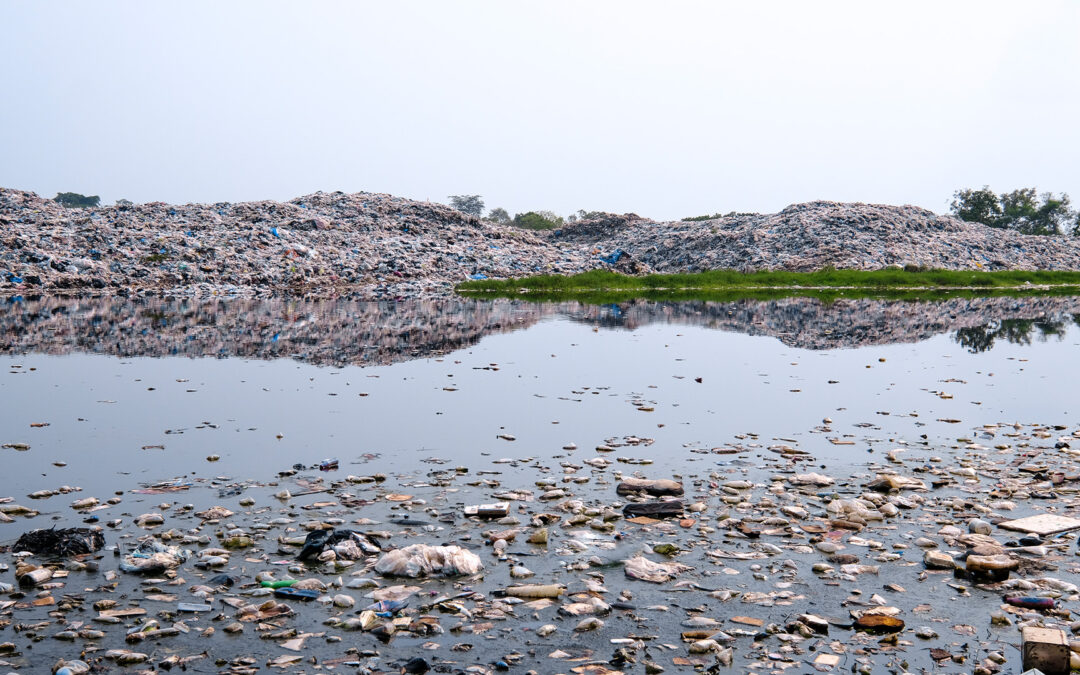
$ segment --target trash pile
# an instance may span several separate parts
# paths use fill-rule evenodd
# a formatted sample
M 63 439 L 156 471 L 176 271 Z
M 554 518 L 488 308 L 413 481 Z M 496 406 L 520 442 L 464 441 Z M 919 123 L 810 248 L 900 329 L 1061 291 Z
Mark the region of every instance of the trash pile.
M 1080 624 L 1071 613 L 1080 604 L 1080 427 L 989 423 L 973 427 L 951 448 L 896 441 L 896 448 L 836 472 L 820 464 L 810 451 L 788 443 L 762 444 L 748 438 L 694 451 L 711 462 L 688 462 L 682 475 L 656 476 L 645 459 L 624 456 L 625 448 L 648 449 L 652 440 L 637 436 L 544 459 L 526 456 L 497 459 L 488 467 L 430 466 L 389 475 L 351 475 L 330 461 L 279 472 L 274 482 L 233 494 L 214 483 L 186 484 L 182 499 L 137 516 L 123 501 L 145 493 L 133 490 L 105 505 L 75 500 L 82 512 L 116 509 L 108 528 L 35 529 L 0 554 L 0 588 L 0 665 L 22 672 L 48 654 L 56 673 L 106 672 L 126 666 L 247 674 L 265 667 L 309 673 L 311 663 L 363 673 L 512 671 L 590 674 L 685 672 L 961 672 L 988 675 L 1038 668 L 1047 675 L 1080 668 Z M 14 529 L 31 517 L 26 510 L 10 509 Z M 835 434 L 826 418 L 818 432 Z
M 908 265 L 948 269 L 978 269 L 989 270 L 1024 269 L 1080 270 L 1080 240 L 1068 237 L 1031 236 L 964 221 L 916 207 L 818 201 L 792 205 L 775 214 L 740 214 L 707 221 L 659 223 L 631 220 L 590 244 L 601 250 L 621 249 L 630 253 L 641 263 L 659 273 L 693 272 L 713 269 L 814 271 L 826 267 L 869 270 Z
M 567 256 L 530 231 L 491 225 L 446 206 L 369 193 L 316 193 L 284 203 L 264 202 L 174 205 L 159 203 L 71 210 L 27 191 L 0 189 L 0 288 L 29 292 L 114 294 L 144 291 L 188 295 L 309 295 L 329 298 L 348 291 L 369 299 L 451 293 L 452 285 L 476 274 L 505 277 L 586 269 L 585 260 Z
M 1029 340 L 1040 333 L 1058 333 L 1080 315 L 1080 298 L 1066 296 L 1017 298 L 1005 297 L 955 298 L 927 303 L 865 299 L 839 299 L 826 303 L 809 297 L 762 301 L 654 303 L 641 300 L 600 306 L 571 303 L 545 304 L 504 300 L 432 299 L 389 302 L 220 299 L 201 301 L 172 298 L 59 298 L 27 299 L 0 312 L 0 354 L 48 353 L 64 354 L 86 350 L 123 357 L 148 356 L 225 356 L 260 359 L 291 358 L 318 365 L 381 365 L 441 355 L 476 344 L 484 336 L 528 328 L 546 317 L 560 314 L 593 326 L 633 329 L 652 323 L 676 323 L 755 335 L 769 335 L 795 348 L 820 349 L 915 342 L 952 331 L 978 351 L 990 348 L 996 340 Z
M 366 299 L 450 295 L 453 285 L 466 279 L 576 273 L 604 267 L 628 273 L 697 271 L 717 268 L 811 270 L 826 267 L 870 269 L 909 264 L 952 269 L 1080 269 L 1080 242 L 1064 237 L 1027 236 L 962 221 L 914 207 L 816 202 L 793 205 L 776 214 L 735 215 L 708 221 L 659 223 L 633 215 L 604 214 L 549 232 L 534 232 L 482 221 L 442 205 L 368 193 L 315 193 L 283 203 L 269 202 L 169 205 L 161 202 L 72 210 L 29 192 L 0 188 L 0 287 L 10 292 L 113 295 L 136 292 L 177 295 L 213 295 L 334 297 L 345 293 Z

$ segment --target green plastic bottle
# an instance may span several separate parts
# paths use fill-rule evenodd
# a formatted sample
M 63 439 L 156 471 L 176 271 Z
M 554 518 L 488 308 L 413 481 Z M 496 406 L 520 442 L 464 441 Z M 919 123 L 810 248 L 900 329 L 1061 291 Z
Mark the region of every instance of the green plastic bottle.
M 272 588 L 275 589 L 285 587 L 290 587 L 298 581 L 294 579 L 288 579 L 286 580 L 264 581 L 260 582 L 262 587 Z

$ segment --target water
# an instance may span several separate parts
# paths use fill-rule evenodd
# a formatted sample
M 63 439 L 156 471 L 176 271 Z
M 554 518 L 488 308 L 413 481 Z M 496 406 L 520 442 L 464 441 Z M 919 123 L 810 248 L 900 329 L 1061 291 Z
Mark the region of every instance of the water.
M 591 504 L 615 500 L 611 472 L 597 472 L 588 484 L 562 483 L 561 476 L 589 476 L 581 460 L 603 455 L 624 472 L 656 477 L 676 476 L 707 491 L 710 474 L 763 480 L 791 467 L 775 450 L 791 447 L 810 453 L 796 470 L 865 477 L 887 452 L 901 446 L 917 466 L 935 457 L 961 455 L 972 442 L 992 444 L 981 427 L 986 424 L 1059 425 L 1063 435 L 1080 423 L 1074 392 L 1080 366 L 1080 299 L 997 299 L 922 303 L 843 301 L 829 306 L 810 299 L 712 304 L 590 306 L 461 301 L 387 303 L 220 301 L 28 301 L 10 304 L 1 312 L 0 441 L 30 444 L 27 452 L 4 448 L 0 494 L 41 510 L 42 516 L 0 526 L 6 543 L 31 526 L 76 525 L 84 518 L 67 507 L 75 498 L 120 496 L 120 503 L 93 515 L 123 521 L 113 534 L 142 535 L 129 521 L 162 503 L 222 504 L 241 513 L 243 496 L 257 500 L 256 520 L 272 518 L 282 507 L 268 495 L 286 486 L 295 493 L 352 475 L 388 474 L 379 488 L 359 488 L 369 507 L 290 512 L 300 521 L 323 515 L 384 520 L 403 508 L 423 519 L 485 501 L 498 489 L 538 489 L 535 481 L 549 478 Z M 608 640 L 631 630 L 633 621 L 611 618 L 604 631 L 568 641 L 610 658 Z M 246 652 L 274 656 L 281 651 L 245 638 L 213 652 L 227 659 Z M 516 548 L 541 583 L 561 576 L 558 559 L 535 559 Z M 429 536 L 479 547 L 473 528 L 454 526 Z M 487 550 L 485 589 L 510 581 Z M 669 602 L 662 589 L 633 582 L 642 604 Z M 505 646 L 487 646 L 461 663 L 489 663 L 506 652 Z M 386 492 L 409 493 L 424 502 L 394 507 L 378 500 Z M 29 501 L 27 494 L 77 485 L 82 492 Z M 400 654 L 427 655 L 418 639 L 394 640 Z M 314 609 L 301 621 L 321 632 L 328 610 Z M 452 487 L 438 477 L 456 466 L 469 470 Z M 340 470 L 322 473 L 311 468 L 327 457 L 340 459 Z M 678 643 L 675 613 L 656 621 L 671 628 L 664 641 Z M 628 549 L 605 534 L 587 531 L 605 541 L 598 551 Z M 151 486 L 169 483 L 191 486 L 180 492 L 155 493 Z M 341 657 L 340 645 L 321 645 L 323 659 Z M 165 526 L 191 528 L 199 523 L 178 515 Z M 773 609 L 765 619 L 782 622 L 795 609 Z M 327 498 L 318 493 L 294 500 L 293 509 Z M 612 592 L 625 585 L 620 572 L 607 573 Z M 753 613 L 754 604 L 705 613 Z M 822 555 L 791 555 L 806 568 Z M 75 653 L 50 639 L 49 653 Z M 268 542 L 266 562 L 284 559 Z M 697 553 L 684 559 L 697 567 L 708 562 Z M 440 655 L 460 638 L 446 635 Z M 703 586 L 718 587 L 721 580 L 702 576 Z M 195 650 L 197 644 L 178 637 L 174 643 Z M 912 594 L 907 611 L 928 595 Z M 530 501 L 529 512 L 553 506 Z M 543 655 L 528 667 L 547 669 Z M 904 585 L 917 584 L 909 567 Z M 868 583 L 867 593 L 891 579 Z M 298 475 L 278 476 L 301 464 Z M 520 618 L 497 627 L 515 629 Z
M 979 423 L 1023 421 L 1073 424 L 1079 413 L 1071 396 L 1078 367 L 1076 324 L 1053 323 L 1074 308 L 1062 307 L 1045 322 L 1061 332 L 1048 336 L 1033 328 L 1029 343 L 998 339 L 991 350 L 973 353 L 946 324 L 935 334 L 906 335 L 897 331 L 896 307 L 882 324 L 886 340 L 868 339 L 864 324 L 870 313 L 847 317 L 804 299 L 795 308 L 815 308 L 814 320 L 831 325 L 834 348 L 803 349 L 783 341 L 821 345 L 822 333 L 807 337 L 787 317 L 806 318 L 808 312 L 754 305 L 740 326 L 725 311 L 659 306 L 612 308 L 466 303 L 358 304 L 219 303 L 212 312 L 197 304 L 132 307 L 100 307 L 94 303 L 49 308 L 47 323 L 19 320 L 35 309 L 14 307 L 5 317 L 5 334 L 21 353 L 4 356 L 2 439 L 32 443 L 32 452 L 5 452 L 6 475 L 0 478 L 0 494 L 22 491 L 30 475 L 36 489 L 51 489 L 77 475 L 84 491 L 111 492 L 120 474 L 145 482 L 208 472 L 270 480 L 279 469 L 332 457 L 363 464 L 365 472 L 387 471 L 431 457 L 467 465 L 495 455 L 552 457 L 571 441 L 584 450 L 630 435 L 651 439 L 663 472 L 694 459 L 684 449 L 744 444 L 796 443 L 824 461 L 863 461 L 865 452 L 891 449 L 897 441 L 947 443 Z M 981 326 L 999 327 L 1003 317 L 984 310 Z M 857 446 L 836 446 L 826 440 L 849 435 Z M 825 417 L 832 418 L 832 433 L 815 432 Z M 376 325 L 351 326 L 349 316 L 380 322 Z M 518 438 L 511 444 L 496 437 L 506 432 Z M 222 458 L 211 467 L 204 459 L 211 454 Z M 971 315 L 959 329 L 971 332 Z

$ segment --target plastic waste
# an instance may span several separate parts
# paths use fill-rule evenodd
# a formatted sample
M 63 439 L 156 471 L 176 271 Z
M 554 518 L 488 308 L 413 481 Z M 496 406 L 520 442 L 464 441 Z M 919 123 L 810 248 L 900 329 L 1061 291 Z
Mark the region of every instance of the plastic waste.
M 692 567 L 675 562 L 668 562 L 658 563 L 641 556 L 636 556 L 624 562 L 624 570 L 626 577 L 656 583 L 660 583 L 668 581 L 683 572 L 692 570 Z
M 315 590 L 301 589 L 288 586 L 274 589 L 274 596 L 280 598 L 302 600 L 314 600 L 320 596 L 320 592 Z
M 148 539 L 141 542 L 134 552 L 130 553 L 119 565 L 119 569 L 127 573 L 156 574 L 179 566 L 189 558 L 190 552 L 178 546 L 168 546 L 154 539 Z
M 261 581 L 260 584 L 262 587 L 275 589 L 292 586 L 298 581 L 294 579 L 285 579 L 287 580 L 265 581 Z
M 424 544 L 415 544 L 410 546 L 388 552 L 376 563 L 375 570 L 384 575 L 410 577 L 472 575 L 484 569 L 483 563 L 476 554 L 457 546 L 432 546 Z
M 1012 596 L 1004 599 L 1006 603 L 1015 606 L 1030 609 L 1037 609 L 1041 610 L 1052 609 L 1055 607 L 1055 600 L 1051 598 L 1024 596 Z
M 30 531 L 20 536 L 13 547 L 13 551 L 28 551 L 32 553 L 63 557 L 93 553 L 104 547 L 105 543 L 103 532 L 100 528 L 66 528 L 60 529 L 51 528 Z

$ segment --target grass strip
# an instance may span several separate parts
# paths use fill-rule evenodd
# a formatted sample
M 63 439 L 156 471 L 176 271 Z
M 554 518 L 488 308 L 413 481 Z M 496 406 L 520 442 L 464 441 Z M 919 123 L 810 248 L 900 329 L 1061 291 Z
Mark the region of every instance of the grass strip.
M 867 297 L 905 299 L 941 299 L 947 297 L 977 297 L 991 295 L 1080 295 L 1080 271 L 1043 270 L 971 271 L 928 269 L 839 270 L 824 269 L 812 272 L 771 271 L 751 272 L 720 270 L 684 274 L 629 276 L 605 270 L 595 270 L 571 276 L 545 275 L 513 279 L 466 281 L 455 286 L 458 293 L 469 296 L 488 295 L 545 300 L 579 300 L 585 302 L 607 302 L 637 298 L 661 300 L 731 300 L 745 298 L 769 299 L 794 296 L 811 296 L 826 299 L 841 297 Z

